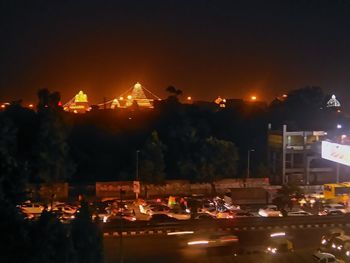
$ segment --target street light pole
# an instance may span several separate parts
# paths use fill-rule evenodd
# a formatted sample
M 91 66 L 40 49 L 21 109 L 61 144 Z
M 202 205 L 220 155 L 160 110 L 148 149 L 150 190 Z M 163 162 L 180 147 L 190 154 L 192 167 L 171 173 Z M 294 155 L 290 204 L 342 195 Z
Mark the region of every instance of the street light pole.
M 245 177 L 250 178 L 250 152 L 254 152 L 256 150 L 252 149 L 249 149 L 247 153 L 247 176 Z

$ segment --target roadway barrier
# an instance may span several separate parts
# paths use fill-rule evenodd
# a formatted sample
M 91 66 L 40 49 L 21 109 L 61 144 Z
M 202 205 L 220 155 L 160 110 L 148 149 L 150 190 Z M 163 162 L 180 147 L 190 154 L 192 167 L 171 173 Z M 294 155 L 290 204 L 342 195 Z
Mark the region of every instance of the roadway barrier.
M 285 229 L 321 228 L 338 227 L 350 227 L 350 218 L 349 214 L 344 216 L 318 216 L 296 217 L 266 218 L 259 217 L 227 219 L 219 219 L 208 222 L 203 222 L 196 220 L 188 220 L 165 223 L 158 223 L 158 224 L 145 221 L 146 222 L 130 222 L 121 224 L 105 223 L 102 225 L 102 229 L 105 236 L 118 236 L 123 235 L 127 236 L 142 235 L 166 234 L 177 231 L 196 231 L 200 230 L 217 231 L 251 231 L 264 230 Z

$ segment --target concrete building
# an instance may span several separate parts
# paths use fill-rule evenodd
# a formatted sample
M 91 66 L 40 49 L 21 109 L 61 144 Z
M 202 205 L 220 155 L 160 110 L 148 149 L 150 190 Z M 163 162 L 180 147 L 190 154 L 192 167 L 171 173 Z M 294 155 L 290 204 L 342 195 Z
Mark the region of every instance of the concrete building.
M 328 182 L 333 182 L 332 177 L 334 174 L 334 164 L 321 158 L 321 140 L 324 139 L 327 133 L 323 131 L 287 131 L 287 125 L 283 125 L 282 130 L 271 130 L 271 124 L 268 125 L 268 163 L 270 171 L 270 181 L 275 184 L 284 184 L 289 182 L 293 182 L 304 185 L 315 184 L 320 184 Z

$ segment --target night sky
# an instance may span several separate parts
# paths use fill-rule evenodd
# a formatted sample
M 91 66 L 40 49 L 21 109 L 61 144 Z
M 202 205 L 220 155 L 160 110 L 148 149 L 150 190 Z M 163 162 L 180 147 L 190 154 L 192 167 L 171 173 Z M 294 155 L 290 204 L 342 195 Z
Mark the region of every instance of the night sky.
M 310 85 L 320 86 L 327 92 L 336 93 L 343 104 L 350 100 L 350 0 L 330 0 L 252 1 L 188 0 L 166 1 L 136 0 L 114 1 L 46 0 L 34 1 L 0 0 L 0 35 L 0 102 L 23 98 L 27 102 L 36 100 L 36 91 L 43 87 L 60 91 L 65 101 L 81 89 L 87 92 L 91 102 L 102 102 L 104 96 L 111 98 L 119 95 L 138 81 L 161 97 L 166 97 L 165 87 L 171 85 L 183 90 L 185 96 L 190 95 L 196 100 L 211 100 L 219 95 L 229 98 L 246 98 L 255 93 L 260 99 L 269 101 L 274 97 L 290 90 Z

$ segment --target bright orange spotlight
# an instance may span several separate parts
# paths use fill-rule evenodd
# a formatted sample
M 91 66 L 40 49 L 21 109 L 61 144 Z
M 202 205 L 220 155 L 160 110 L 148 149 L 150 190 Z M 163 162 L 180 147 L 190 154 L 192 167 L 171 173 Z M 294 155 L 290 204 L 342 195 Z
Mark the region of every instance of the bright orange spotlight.
M 257 99 L 257 97 L 253 95 L 252 97 L 251 95 L 251 100 L 254 101 L 258 100 Z
M 130 96 L 129 94 L 127 97 L 128 100 L 131 100 L 132 98 L 131 94 Z
M 29 108 L 33 108 L 35 106 L 33 104 L 29 104 L 28 106 Z
M 191 95 L 190 97 L 189 95 L 187 98 L 188 101 L 191 101 L 192 99 Z

